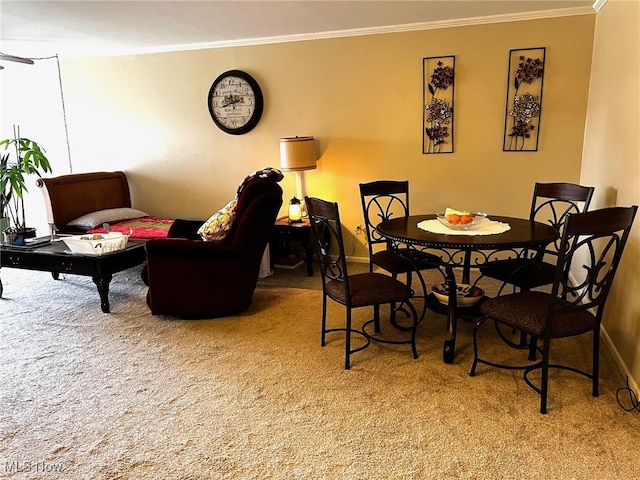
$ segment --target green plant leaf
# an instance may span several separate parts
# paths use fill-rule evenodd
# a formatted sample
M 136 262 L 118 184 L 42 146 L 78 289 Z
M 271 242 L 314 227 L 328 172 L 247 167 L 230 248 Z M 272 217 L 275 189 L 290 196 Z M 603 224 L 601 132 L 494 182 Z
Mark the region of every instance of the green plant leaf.
M 24 193 L 28 191 L 26 184 L 26 177 L 30 175 L 41 177 L 43 173 L 52 171 L 51 164 L 46 156 L 45 151 L 38 143 L 27 138 L 0 139 L 0 145 L 7 153 L 0 157 L 0 216 L 8 216 L 12 225 L 17 228 L 24 228 L 26 224 L 22 200 Z M 12 155 L 16 158 L 11 160 Z

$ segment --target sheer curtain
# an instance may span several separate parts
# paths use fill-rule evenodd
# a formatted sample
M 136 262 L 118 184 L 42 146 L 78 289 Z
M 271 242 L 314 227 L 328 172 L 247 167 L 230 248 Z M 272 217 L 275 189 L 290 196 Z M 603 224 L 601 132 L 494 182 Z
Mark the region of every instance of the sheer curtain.
M 52 58 L 34 59 L 34 65 L 23 64 L 5 61 L 1 63 L 4 69 L 0 70 L 1 114 L 0 139 L 13 138 L 13 126 L 19 127 L 21 136 L 38 142 L 45 150 L 54 172 L 46 175 L 56 176 L 69 173 L 71 169 L 65 124 L 63 102 L 57 58 Z M 36 185 L 37 176 L 30 176 L 27 181 L 28 192 L 24 195 L 27 226 L 36 227 L 38 236 L 48 235 L 49 231 L 43 197 Z

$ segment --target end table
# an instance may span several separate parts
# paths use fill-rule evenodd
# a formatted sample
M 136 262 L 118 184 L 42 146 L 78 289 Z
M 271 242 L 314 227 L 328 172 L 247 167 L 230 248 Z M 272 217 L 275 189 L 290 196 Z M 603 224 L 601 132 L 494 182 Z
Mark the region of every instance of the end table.
M 275 252 L 281 251 L 283 246 L 289 252 L 292 240 L 300 242 L 305 250 L 305 260 L 308 276 L 313 276 L 314 272 L 313 267 L 313 245 L 311 239 L 311 229 L 308 217 L 304 217 L 301 222 L 290 223 L 287 216 L 276 219 L 270 241 L 270 249 L 272 253 L 272 263 Z

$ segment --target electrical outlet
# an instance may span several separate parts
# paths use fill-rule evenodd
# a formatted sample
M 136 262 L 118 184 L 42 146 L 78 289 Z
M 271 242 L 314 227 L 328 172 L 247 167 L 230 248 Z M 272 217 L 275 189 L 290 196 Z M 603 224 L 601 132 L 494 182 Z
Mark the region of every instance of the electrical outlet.
M 354 231 L 356 236 L 357 235 L 361 235 L 363 234 L 363 230 L 362 225 L 358 224 L 357 226 L 356 224 Z

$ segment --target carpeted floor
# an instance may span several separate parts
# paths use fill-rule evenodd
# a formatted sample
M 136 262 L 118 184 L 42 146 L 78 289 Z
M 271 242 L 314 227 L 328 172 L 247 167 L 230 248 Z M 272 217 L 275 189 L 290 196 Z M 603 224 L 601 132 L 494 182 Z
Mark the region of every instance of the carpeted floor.
M 251 309 L 236 317 L 193 321 L 150 316 L 144 300 L 145 289 L 137 268 L 115 275 L 111 285 L 111 314 L 101 313 L 96 289 L 89 278 L 67 276 L 55 282 L 48 273 L 1 269 L 4 297 L 0 301 L 0 479 L 349 479 L 640 479 L 637 449 L 640 432 L 640 414 L 625 412 L 616 402 L 616 390 L 625 384 L 607 352 L 603 350 L 601 396 L 591 398 L 589 381 L 567 372 L 552 372 L 548 416 L 538 414 L 539 397 L 522 382 L 520 373 L 480 367 L 477 377 L 468 376 L 472 356 L 471 325 L 460 321 L 457 358 L 452 366 L 442 363 L 444 318 L 430 313 L 419 329 L 419 359 L 413 361 L 408 346 L 374 345 L 354 356 L 352 371 L 343 370 L 343 339 L 335 334 L 324 349 L 319 346 L 321 294 L 317 275 L 303 284 L 298 272 L 281 273 L 260 281 Z M 563 340 L 555 355 L 583 366 L 589 357 L 589 338 Z M 488 328 L 481 339 L 487 354 L 502 355 L 503 348 Z M 344 318 L 344 309 L 330 303 L 330 320 L 338 325 Z M 370 311 L 359 310 L 357 321 L 367 320 Z

